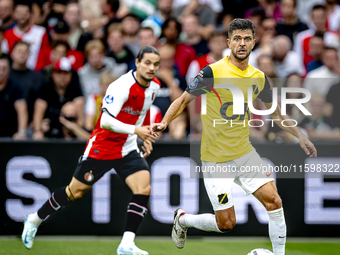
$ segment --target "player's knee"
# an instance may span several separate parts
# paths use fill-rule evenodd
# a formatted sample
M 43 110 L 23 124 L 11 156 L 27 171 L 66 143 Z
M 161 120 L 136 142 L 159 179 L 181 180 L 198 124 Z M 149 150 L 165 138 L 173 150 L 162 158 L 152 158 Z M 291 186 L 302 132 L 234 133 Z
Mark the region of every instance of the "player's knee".
M 146 185 L 148 186 L 141 187 L 137 187 L 137 188 L 133 190 L 133 194 L 136 194 L 145 195 L 149 196 L 151 192 L 151 185 Z
M 75 200 L 77 200 L 81 198 L 85 195 L 86 191 L 80 190 L 78 190 L 72 193 Z
M 219 230 L 223 232 L 227 232 L 231 230 L 232 230 L 236 223 L 236 219 L 232 218 L 228 219 L 220 220 L 217 219 L 217 225 Z
M 266 202 L 266 210 L 269 211 L 275 210 L 281 208 L 282 206 L 282 201 L 280 197 L 276 194 L 269 198 Z
M 235 222 L 228 220 L 230 221 L 226 221 L 218 222 L 217 225 L 219 230 L 223 232 L 227 232 L 231 230 L 232 230 L 235 225 Z

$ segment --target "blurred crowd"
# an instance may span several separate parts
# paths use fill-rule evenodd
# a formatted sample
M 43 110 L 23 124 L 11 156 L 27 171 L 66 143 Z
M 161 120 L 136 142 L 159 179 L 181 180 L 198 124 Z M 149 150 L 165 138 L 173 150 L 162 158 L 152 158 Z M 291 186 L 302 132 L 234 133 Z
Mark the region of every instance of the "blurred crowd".
M 287 105 L 287 113 L 298 122 L 299 127 L 313 140 L 340 140 L 340 64 L 339 60 L 340 40 L 340 6 L 337 0 L 129 0 L 0 0 L 0 137 L 11 137 L 16 140 L 57 138 L 87 140 L 101 112 L 101 101 L 109 84 L 135 67 L 135 58 L 140 48 L 147 45 L 154 45 L 161 55 L 160 69 L 156 76 L 161 81 L 161 88 L 151 109 L 152 122 L 159 122 L 171 103 L 180 96 L 190 82 L 204 66 L 211 64 L 230 54 L 227 44 L 227 34 L 229 23 L 235 18 L 246 18 L 252 20 L 255 26 L 256 45 L 250 56 L 249 63 L 265 73 L 273 87 L 280 89 L 284 87 L 307 88 L 312 94 L 312 98 L 306 106 L 313 115 L 305 116 L 295 105 Z M 200 101 L 196 99 L 186 111 L 170 124 L 162 139 L 183 139 L 199 137 L 202 128 L 199 121 Z M 263 126 L 249 129 L 252 140 L 282 142 L 295 142 L 292 137 L 268 121 Z M 290 93 L 286 96 L 291 99 L 304 98 L 303 93 Z M 257 109 L 263 109 L 263 104 L 257 100 L 253 103 Z M 253 119 L 265 119 L 269 117 L 252 115 Z

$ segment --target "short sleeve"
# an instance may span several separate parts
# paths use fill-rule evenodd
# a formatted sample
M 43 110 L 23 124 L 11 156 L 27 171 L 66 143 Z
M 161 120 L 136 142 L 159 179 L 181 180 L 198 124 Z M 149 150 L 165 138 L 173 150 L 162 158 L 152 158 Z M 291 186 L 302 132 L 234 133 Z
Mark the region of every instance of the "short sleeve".
M 272 101 L 272 92 L 270 84 L 266 76 L 265 77 L 265 84 L 263 89 L 258 96 L 262 101 L 262 102 L 267 103 L 271 103 Z
M 119 113 L 123 105 L 127 100 L 129 95 L 129 89 L 122 89 L 121 86 L 114 86 L 117 85 L 118 80 L 117 80 L 108 87 L 105 97 L 103 98 L 102 107 L 102 111 L 104 111 L 108 112 L 111 116 L 115 118 Z
M 210 66 L 205 66 L 191 82 L 186 90 L 189 93 L 197 97 L 208 92 L 212 91 L 212 89 L 214 85 L 213 76 L 213 72 Z

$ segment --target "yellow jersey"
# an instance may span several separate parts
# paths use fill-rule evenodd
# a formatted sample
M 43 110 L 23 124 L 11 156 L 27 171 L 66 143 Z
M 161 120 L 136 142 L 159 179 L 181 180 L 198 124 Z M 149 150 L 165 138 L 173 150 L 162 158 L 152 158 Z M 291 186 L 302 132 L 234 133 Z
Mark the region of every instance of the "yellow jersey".
M 201 160 L 209 162 L 226 162 L 240 157 L 250 152 L 254 149 L 249 140 L 249 123 L 251 116 L 248 105 L 248 88 L 251 88 L 253 101 L 258 97 L 264 102 L 268 103 L 272 102 L 272 93 L 270 85 L 263 72 L 248 64 L 247 69 L 243 71 L 230 63 L 227 56 L 219 61 L 204 67 L 189 85 L 186 91 L 197 97 L 204 94 L 202 102 L 201 119 L 203 128 L 201 146 Z M 243 98 L 244 114 L 233 114 L 234 110 L 235 100 L 242 101 Z M 235 97 L 235 89 L 240 92 L 239 97 Z

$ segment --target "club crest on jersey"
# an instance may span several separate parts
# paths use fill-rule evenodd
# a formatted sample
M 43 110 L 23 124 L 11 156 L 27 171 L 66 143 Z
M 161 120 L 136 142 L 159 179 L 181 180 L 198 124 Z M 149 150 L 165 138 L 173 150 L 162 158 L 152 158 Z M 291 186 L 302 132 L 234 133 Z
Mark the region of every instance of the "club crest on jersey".
M 94 177 L 92 173 L 92 171 L 85 173 L 84 178 L 87 182 L 89 182 L 93 181 Z
M 109 104 L 113 103 L 114 99 L 114 97 L 110 95 L 108 95 L 105 97 L 105 101 L 108 105 Z
M 189 88 L 192 89 L 198 88 L 197 87 L 198 83 L 198 79 L 197 78 L 193 78 L 195 79 L 189 84 Z

